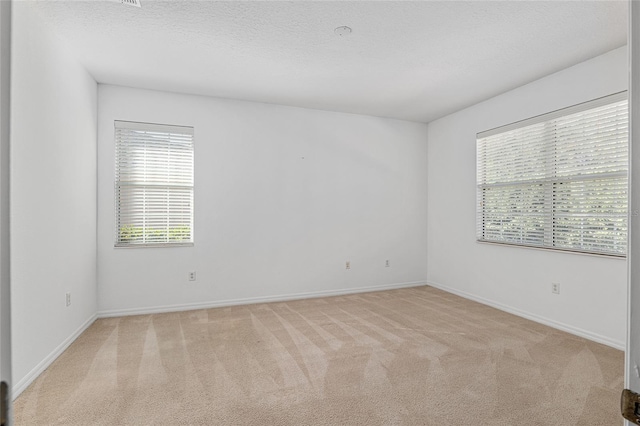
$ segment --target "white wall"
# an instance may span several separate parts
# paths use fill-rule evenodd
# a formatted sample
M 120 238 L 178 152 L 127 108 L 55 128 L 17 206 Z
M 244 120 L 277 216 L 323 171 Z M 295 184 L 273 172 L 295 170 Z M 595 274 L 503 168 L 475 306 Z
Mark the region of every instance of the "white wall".
M 627 346 L 625 364 L 625 388 L 640 393 L 640 377 L 637 373 L 635 367 L 640 365 L 640 230 L 640 216 L 635 214 L 630 216 L 629 247 L 629 254 L 630 260 L 628 274 L 628 325 Z M 630 17 L 629 38 L 630 72 L 630 116 L 631 150 L 630 209 L 635 212 L 640 210 L 640 3 L 632 2 L 629 9 Z M 631 421 L 626 421 L 624 425 L 631 426 Z
M 13 2 L 11 116 L 11 277 L 13 378 L 16 394 L 45 367 L 95 314 L 97 309 L 96 262 L 96 173 L 97 85 L 93 79 L 40 20 L 28 2 Z M 72 292 L 72 306 L 65 307 L 65 292 Z
M 628 84 L 626 46 L 430 123 L 428 129 L 428 280 L 435 285 L 494 305 L 620 348 L 624 347 L 626 331 L 626 260 L 601 257 L 477 243 L 475 237 L 476 180 L 475 135 L 479 132 L 627 89 Z M 551 282 L 561 283 L 561 295 L 551 294 Z
M 426 278 L 426 125 L 382 118 L 99 85 L 98 190 L 98 256 L 99 310 L 103 315 L 244 302 L 322 292 L 352 291 L 359 288 L 423 282 Z M 114 249 L 114 120 L 122 120 L 195 126 L 195 247 Z M 197 282 L 187 281 L 190 270 L 197 270 Z M 351 260 L 352 270 L 345 271 L 346 260 Z M 383 266 L 388 258 L 392 267 Z
M 10 66 L 11 58 L 10 51 L 11 45 L 10 41 L 11 35 L 11 2 L 0 2 L 0 381 L 11 384 L 11 353 L 10 278 L 9 203 L 9 188 L 10 108 Z M 9 395 L 7 421 L 7 426 L 12 425 L 12 408 L 11 399 Z

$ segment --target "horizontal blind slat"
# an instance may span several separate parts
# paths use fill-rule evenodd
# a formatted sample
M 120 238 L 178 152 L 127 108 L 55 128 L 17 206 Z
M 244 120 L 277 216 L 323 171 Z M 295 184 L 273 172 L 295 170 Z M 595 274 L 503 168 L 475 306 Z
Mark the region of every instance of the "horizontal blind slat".
M 519 125 L 504 126 L 503 131 L 495 130 L 479 134 L 477 141 L 477 239 L 481 240 L 618 255 L 626 253 L 627 223 L 628 121 L 627 100 L 618 94 L 611 97 L 524 121 Z
M 158 125 L 143 123 L 115 122 L 116 162 L 115 166 L 116 180 L 115 188 L 116 198 L 116 245 L 177 244 L 193 242 L 193 128 L 187 127 Z

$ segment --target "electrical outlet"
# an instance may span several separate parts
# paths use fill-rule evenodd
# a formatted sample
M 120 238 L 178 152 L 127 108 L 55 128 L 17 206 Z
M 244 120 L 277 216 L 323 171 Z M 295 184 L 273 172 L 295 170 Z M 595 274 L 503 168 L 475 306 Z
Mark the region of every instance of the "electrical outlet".
M 385 267 L 390 267 L 390 262 L 391 261 L 387 260 L 385 262 Z
M 346 261 L 346 268 L 344 269 L 349 270 L 351 269 L 350 261 Z
M 66 307 L 69 307 L 71 304 L 71 294 L 72 293 L 68 292 L 66 294 Z
M 196 281 L 196 273 L 195 271 L 191 271 L 190 273 L 189 271 L 188 278 L 189 276 L 189 281 Z
M 560 283 L 552 283 L 552 293 L 556 294 L 560 294 Z

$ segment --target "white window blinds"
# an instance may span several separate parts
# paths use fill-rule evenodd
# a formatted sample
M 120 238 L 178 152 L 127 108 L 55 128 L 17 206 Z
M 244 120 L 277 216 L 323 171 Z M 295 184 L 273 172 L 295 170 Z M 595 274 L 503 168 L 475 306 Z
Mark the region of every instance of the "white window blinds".
M 477 240 L 621 256 L 626 256 L 628 200 L 628 104 L 625 92 L 478 134 L 477 143 Z
M 193 169 L 194 159 L 193 128 L 186 127 L 115 121 L 116 164 L 115 169 L 116 228 L 115 246 L 188 245 L 193 244 Z

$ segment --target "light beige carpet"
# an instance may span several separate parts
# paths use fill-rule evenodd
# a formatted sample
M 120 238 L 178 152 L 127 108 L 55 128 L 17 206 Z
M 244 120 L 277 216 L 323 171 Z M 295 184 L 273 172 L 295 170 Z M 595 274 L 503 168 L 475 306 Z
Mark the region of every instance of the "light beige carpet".
M 623 386 L 623 353 L 618 351 L 429 287 L 422 287 L 339 297 L 98 320 L 15 401 L 17 425 L 356 425 L 620 425 L 619 396 Z

